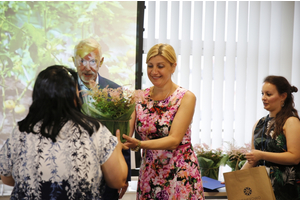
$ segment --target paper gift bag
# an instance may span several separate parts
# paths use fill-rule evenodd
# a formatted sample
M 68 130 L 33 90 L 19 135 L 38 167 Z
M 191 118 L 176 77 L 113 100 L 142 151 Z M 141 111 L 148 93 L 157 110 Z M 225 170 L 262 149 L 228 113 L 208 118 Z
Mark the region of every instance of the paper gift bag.
M 225 184 L 228 200 L 246 200 L 251 199 L 272 200 L 276 200 L 274 194 L 270 179 L 267 173 L 265 166 L 259 166 L 261 167 L 256 167 L 248 169 L 240 170 L 226 173 L 222 174 L 224 175 Z

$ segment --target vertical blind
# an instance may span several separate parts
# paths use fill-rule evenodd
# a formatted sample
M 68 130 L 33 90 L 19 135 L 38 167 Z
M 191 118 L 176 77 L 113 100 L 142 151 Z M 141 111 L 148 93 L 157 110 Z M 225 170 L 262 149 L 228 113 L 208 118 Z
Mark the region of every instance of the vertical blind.
M 175 83 L 193 92 L 197 98 L 195 112 L 192 124 L 192 144 L 204 143 L 214 148 L 224 147 L 224 142 L 233 142 L 237 145 L 241 146 L 251 141 L 252 128 L 256 120 L 268 113 L 263 108 L 261 100 L 261 90 L 263 78 L 269 75 L 280 75 L 285 77 L 294 85 L 300 89 L 300 2 L 259 1 L 145 1 L 144 35 L 143 50 L 144 48 L 142 87 L 143 89 L 152 85 L 147 76 L 145 59 L 148 51 L 152 46 L 158 43 L 168 43 L 174 47 L 178 59 L 177 68 L 172 78 Z M 294 97 L 296 108 L 300 109 L 300 96 L 296 93 Z

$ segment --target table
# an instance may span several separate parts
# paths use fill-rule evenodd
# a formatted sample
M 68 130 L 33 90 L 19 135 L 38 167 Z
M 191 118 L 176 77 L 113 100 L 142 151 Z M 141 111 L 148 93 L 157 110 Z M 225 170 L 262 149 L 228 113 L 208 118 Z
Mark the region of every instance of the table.
M 227 199 L 227 197 L 226 188 L 224 187 L 217 190 L 220 192 L 205 192 L 204 191 L 205 199 Z

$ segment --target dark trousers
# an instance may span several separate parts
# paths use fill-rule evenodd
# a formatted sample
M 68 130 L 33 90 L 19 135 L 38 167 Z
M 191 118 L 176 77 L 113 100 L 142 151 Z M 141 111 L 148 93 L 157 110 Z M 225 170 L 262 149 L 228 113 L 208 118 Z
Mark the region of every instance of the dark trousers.
M 119 196 L 118 189 L 109 188 L 107 185 L 103 195 L 103 200 L 118 200 L 119 198 Z

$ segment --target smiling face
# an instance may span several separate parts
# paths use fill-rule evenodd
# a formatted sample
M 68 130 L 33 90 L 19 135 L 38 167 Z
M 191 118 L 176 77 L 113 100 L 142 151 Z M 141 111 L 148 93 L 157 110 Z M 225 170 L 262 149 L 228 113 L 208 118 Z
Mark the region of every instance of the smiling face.
M 103 56 L 101 60 L 100 61 L 100 56 L 98 55 L 94 52 L 91 52 L 82 58 L 78 55 L 76 55 L 75 60 L 75 65 L 77 69 L 78 75 L 84 84 L 88 86 L 89 85 L 89 81 L 92 80 L 96 81 L 98 71 L 100 67 L 103 60 Z
M 262 91 L 262 100 L 264 105 L 264 109 L 268 110 L 270 113 L 270 117 L 275 117 L 277 113 L 281 110 L 283 104 L 286 97 L 286 93 L 282 94 L 279 94 L 277 89 L 275 85 L 274 85 L 270 83 L 266 82 L 263 84 Z
M 172 66 L 171 64 L 168 60 L 163 57 L 163 56 L 158 55 L 149 59 L 149 60 L 147 64 L 147 72 L 149 80 L 151 81 L 154 86 L 158 87 L 162 87 L 168 83 L 171 82 L 171 77 L 174 72 L 176 67 L 176 63 L 175 62 Z

